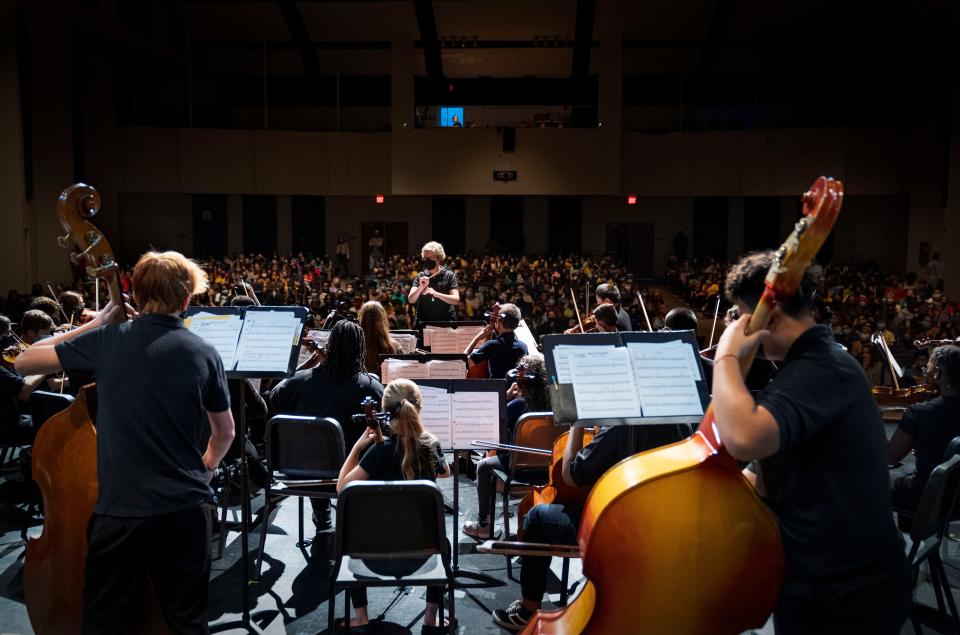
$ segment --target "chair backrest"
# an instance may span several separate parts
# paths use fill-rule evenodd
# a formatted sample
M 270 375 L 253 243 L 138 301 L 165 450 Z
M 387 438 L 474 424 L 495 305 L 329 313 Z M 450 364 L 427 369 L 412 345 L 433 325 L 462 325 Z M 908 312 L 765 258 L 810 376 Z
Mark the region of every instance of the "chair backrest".
M 29 402 L 33 426 L 35 431 L 39 430 L 42 425 L 50 418 L 67 408 L 75 401 L 75 397 L 65 394 L 55 393 L 46 391 L 36 390 L 29 395 Z
M 345 458 L 345 450 L 343 434 L 338 422 L 334 419 L 287 415 L 275 415 L 267 424 L 265 439 L 268 465 L 271 473 L 278 472 L 288 478 L 297 479 L 320 479 L 337 478 Z
M 515 427 L 513 444 L 518 446 L 549 450 L 552 450 L 555 439 L 567 430 L 569 426 L 554 425 L 553 412 L 529 412 L 520 417 Z M 513 452 L 511 458 L 511 470 L 549 467 L 551 463 L 551 457 L 518 452 Z
M 960 455 L 954 455 L 935 468 L 931 473 L 925 485 L 910 534 L 913 544 L 911 555 L 911 560 L 922 542 L 934 536 L 941 537 L 946 530 L 960 489 Z
M 945 450 L 944 457 L 944 461 L 955 455 L 960 454 L 960 436 L 957 436 L 950 441 Z
M 449 545 L 446 538 L 442 495 L 436 484 L 428 480 L 411 480 L 407 481 L 353 481 L 340 492 L 337 503 L 335 558 L 345 555 L 366 560 L 385 559 L 420 558 L 440 553 L 446 563 L 449 557 Z

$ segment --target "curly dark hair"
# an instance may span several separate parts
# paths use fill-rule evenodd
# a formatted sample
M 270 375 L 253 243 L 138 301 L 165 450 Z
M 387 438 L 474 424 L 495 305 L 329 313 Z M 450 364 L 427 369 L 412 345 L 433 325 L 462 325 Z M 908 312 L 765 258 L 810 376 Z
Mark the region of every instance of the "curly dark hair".
M 331 331 L 326 350 L 325 360 L 318 370 L 322 376 L 335 380 L 349 379 L 365 372 L 365 351 L 364 334 L 362 328 L 354 322 L 344 320 L 337 323 Z
M 541 379 L 537 382 L 528 382 L 524 388 L 524 396 L 527 406 L 527 412 L 547 412 L 552 410 L 549 392 L 550 383 L 546 381 L 547 371 L 543 357 L 538 354 L 530 354 L 521 358 L 519 364 L 525 365 L 527 373 L 534 374 Z
M 739 300 L 751 307 L 756 306 L 764 290 L 764 280 L 774 261 L 774 250 L 748 253 L 729 269 L 725 282 L 725 297 L 729 302 L 734 303 Z M 799 317 L 810 312 L 812 307 L 815 282 L 808 269 L 804 274 L 798 291 L 792 298 L 780 299 L 779 305 L 784 314 L 793 317 Z
M 934 365 L 941 373 L 950 389 L 955 391 L 960 389 L 960 346 L 951 344 L 938 347 L 934 350 L 932 354 Z

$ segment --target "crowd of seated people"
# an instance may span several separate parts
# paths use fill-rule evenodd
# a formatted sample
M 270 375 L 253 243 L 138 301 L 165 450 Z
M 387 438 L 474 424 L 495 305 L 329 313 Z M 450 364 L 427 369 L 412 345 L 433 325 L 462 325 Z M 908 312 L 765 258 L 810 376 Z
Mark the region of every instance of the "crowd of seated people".
M 927 350 L 914 346 L 914 340 L 955 340 L 960 334 L 960 303 L 947 298 L 943 289 L 943 271 L 938 254 L 934 255 L 923 275 L 885 273 L 872 265 L 814 264 L 811 268 L 818 282 L 814 302 L 814 315 L 818 321 L 830 324 L 835 338 L 858 360 L 874 385 L 892 385 L 891 377 L 876 347 L 871 344 L 872 334 L 881 333 L 904 374 L 901 386 L 921 383 L 928 359 Z M 684 260 L 671 257 L 666 271 L 669 286 L 694 308 L 712 316 L 717 297 L 722 287 L 725 271 L 723 264 L 713 258 Z M 721 298 L 721 316 L 727 305 Z
M 609 257 L 582 256 L 552 257 L 468 254 L 448 256 L 443 264 L 457 275 L 462 301 L 454 307 L 457 320 L 481 320 L 494 303 L 513 304 L 519 308 L 528 326 L 535 335 L 559 333 L 577 324 L 577 309 L 585 317 L 596 301 L 593 292 L 600 283 L 611 282 L 618 286 L 622 299 L 622 308 L 634 328 L 647 328 L 637 295 L 638 290 L 642 292 L 649 319 L 655 329 L 661 328 L 668 308 L 655 290 L 651 295 L 620 263 Z M 227 306 L 234 296 L 247 294 L 245 283 L 263 305 L 301 305 L 310 308 L 311 326 L 320 327 L 331 311 L 339 310 L 357 314 L 366 301 L 377 301 L 383 305 L 391 329 L 410 329 L 414 318 L 407 298 L 420 268 L 420 259 L 395 255 L 379 259 L 372 270 L 362 276 L 347 273 L 348 258 L 314 257 L 306 253 L 283 255 L 242 254 L 221 260 L 199 261 L 210 278 L 210 289 L 192 302 L 209 306 Z M 46 310 L 57 323 L 63 321 L 58 307 L 44 287 L 36 284 L 29 295 L 10 292 L 0 311 L 17 323 L 25 310 L 35 308 Z M 79 280 L 69 289 L 61 284 L 53 288 L 57 295 L 72 289 L 88 307 L 94 307 L 93 285 Z M 132 292 L 132 269 L 122 272 L 121 285 L 125 293 Z M 101 288 L 102 302 L 107 300 Z M 576 298 L 575 309 L 571 289 Z

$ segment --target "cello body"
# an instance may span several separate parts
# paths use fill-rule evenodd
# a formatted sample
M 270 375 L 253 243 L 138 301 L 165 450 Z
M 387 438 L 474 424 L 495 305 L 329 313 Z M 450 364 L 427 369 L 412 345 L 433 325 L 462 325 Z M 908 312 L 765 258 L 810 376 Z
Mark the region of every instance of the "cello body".
M 43 496 L 44 522 L 42 535 L 27 542 L 23 579 L 24 591 L 29 618 L 35 631 L 42 635 L 80 632 L 84 567 L 87 549 L 87 525 L 93 512 L 97 496 L 96 434 L 88 409 L 88 386 L 79 391 L 74 404 L 44 422 L 33 444 L 32 474 Z
M 578 540 L 587 584 L 566 608 L 553 612 L 538 612 L 524 630 L 525 634 L 655 634 L 672 633 L 734 634 L 763 625 L 775 606 L 786 563 L 777 521 L 762 503 L 729 454 L 714 445 L 700 432 L 684 441 L 629 457 L 607 472 L 593 487 L 581 518 Z

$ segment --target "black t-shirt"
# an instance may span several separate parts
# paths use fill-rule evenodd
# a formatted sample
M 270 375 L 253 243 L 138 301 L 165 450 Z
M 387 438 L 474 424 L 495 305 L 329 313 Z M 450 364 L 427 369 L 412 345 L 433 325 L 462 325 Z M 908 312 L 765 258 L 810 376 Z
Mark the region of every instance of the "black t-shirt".
M 868 380 L 857 361 L 837 346 L 826 326 L 813 326 L 794 342 L 776 375 L 758 396 L 757 403 L 770 411 L 779 426 L 780 446 L 778 453 L 760 462 L 761 492 L 779 521 L 787 558 L 785 594 L 803 597 L 825 592 L 842 593 L 901 574 L 906 565 L 902 538 L 892 519 L 885 431 Z
M 452 321 L 456 319 L 455 305 L 449 304 L 431 295 L 425 295 L 421 294 L 416 301 L 417 323 L 436 321 Z M 458 289 L 458 283 L 456 275 L 453 271 L 444 268 L 429 280 L 429 287 L 440 293 L 448 294 L 454 289 Z M 423 277 L 430 277 L 429 271 L 422 271 L 419 275 Z
M 618 311 L 617 326 L 619 331 L 624 332 L 628 332 L 633 330 L 632 323 L 628 313 L 622 308 L 619 308 Z
M 4 367 L 0 366 L 0 425 L 17 425 L 19 421 L 18 396 L 22 389 L 25 381 L 24 377 Z
M 944 461 L 944 454 L 947 446 L 951 440 L 960 434 L 960 395 L 959 396 L 941 397 L 925 402 L 914 404 L 908 409 L 899 425 L 900 429 L 913 437 L 917 469 L 914 487 L 922 487 L 935 467 Z
M 611 426 L 602 428 L 589 444 L 580 450 L 570 465 L 570 473 L 575 483 L 582 488 L 594 485 L 604 473 L 620 461 L 637 453 L 652 449 L 682 440 L 685 436 L 677 425 L 639 425 L 633 428 L 634 441 L 631 445 L 631 428 L 627 426 Z
M 369 447 L 359 462 L 359 466 L 367 473 L 370 480 L 379 480 L 388 481 L 405 480 L 402 469 L 402 449 L 393 437 L 387 437 L 382 444 L 375 444 Z M 434 440 L 428 444 L 420 447 L 421 452 L 414 464 L 417 473 L 416 478 L 435 481 L 438 475 L 447 471 L 446 462 L 439 442 Z
M 479 345 L 471 354 L 470 359 L 475 363 L 487 361 L 491 379 L 503 379 L 508 371 L 514 368 L 522 357 L 528 354 L 528 349 L 525 343 L 518 340 L 513 332 L 506 332 Z
M 158 314 L 146 314 L 135 320 L 90 331 L 56 346 L 60 363 L 66 371 L 96 372 L 98 398 L 97 427 L 98 478 L 99 490 L 96 514 L 123 517 L 150 517 L 170 513 L 212 500 L 212 491 L 207 483 L 205 466 L 196 442 L 208 424 L 207 412 L 223 412 L 230 408 L 228 388 L 221 357 L 212 346 L 185 328 L 179 318 Z
M 322 376 L 320 367 L 297 372 L 294 376 L 278 384 L 271 393 L 271 401 L 276 412 L 286 414 L 333 418 L 341 424 L 347 451 L 352 447 L 366 428 L 366 424 L 356 424 L 351 420 L 351 416 L 362 411 L 360 404 L 368 396 L 374 398 L 378 404 L 382 401 L 383 385 L 372 376 L 362 373 L 348 379 L 335 380 Z

